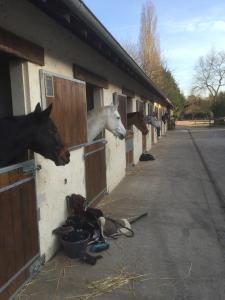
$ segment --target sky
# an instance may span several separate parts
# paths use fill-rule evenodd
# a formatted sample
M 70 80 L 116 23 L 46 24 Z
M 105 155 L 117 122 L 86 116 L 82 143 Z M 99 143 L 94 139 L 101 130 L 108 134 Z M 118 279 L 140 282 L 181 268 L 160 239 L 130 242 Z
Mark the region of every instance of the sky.
M 182 92 L 186 95 L 190 94 L 193 81 L 194 67 L 200 56 L 204 56 L 213 48 L 216 50 L 225 50 L 225 0 L 170 0 L 151 0 L 155 7 L 158 20 L 157 27 L 157 32 L 159 37 L 162 56 L 165 60 L 168 67 L 172 72 Z M 141 8 L 145 0 L 82 0 L 102 23 L 120 43 L 127 41 L 137 41 L 139 33 Z

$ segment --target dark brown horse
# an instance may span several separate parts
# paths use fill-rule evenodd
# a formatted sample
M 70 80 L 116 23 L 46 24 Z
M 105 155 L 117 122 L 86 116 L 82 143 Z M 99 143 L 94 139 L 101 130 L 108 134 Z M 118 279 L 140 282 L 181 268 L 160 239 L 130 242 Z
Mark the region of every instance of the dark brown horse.
M 27 115 L 0 119 L 0 137 L 1 141 L 0 154 L 0 167 L 3 167 L 13 162 L 20 154 L 29 149 L 40 154 L 46 158 L 50 159 L 58 166 L 69 164 L 70 156 L 68 149 L 64 145 L 53 122 L 49 117 L 52 109 L 52 104 L 46 110 L 42 111 L 39 103 L 33 112 Z
M 147 135 L 149 131 L 146 124 L 144 114 L 141 112 L 132 112 L 127 114 L 127 125 L 129 129 L 132 126 L 130 125 L 135 125 L 142 133 L 143 135 Z

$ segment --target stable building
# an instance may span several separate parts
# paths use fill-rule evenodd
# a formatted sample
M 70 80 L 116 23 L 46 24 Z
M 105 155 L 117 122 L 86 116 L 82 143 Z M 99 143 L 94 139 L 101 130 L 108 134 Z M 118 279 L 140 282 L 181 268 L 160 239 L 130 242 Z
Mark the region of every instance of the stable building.
M 56 252 L 58 245 L 51 231 L 60 225 L 67 216 L 67 211 L 65 197 L 73 193 L 84 195 L 91 206 L 117 186 L 125 175 L 127 167 L 138 162 L 140 154 L 151 147 L 157 140 L 155 129 L 149 125 L 149 132 L 146 137 L 134 127 L 125 140 L 119 140 L 106 130 L 95 142 L 87 144 L 87 112 L 112 103 L 116 97 L 119 101 L 119 112 L 126 128 L 126 113 L 142 110 L 147 115 L 157 108 L 158 118 L 172 108 L 172 104 L 145 74 L 107 30 L 84 4 L 81 0 L 3 0 L 1 4 L 0 21 L 0 118 L 26 114 L 33 111 L 39 101 L 43 109 L 53 102 L 52 117 L 63 140 L 70 150 L 70 163 L 63 167 L 56 167 L 54 163 L 35 153 L 28 152 L 18 159 L 17 163 L 0 169 L 0 254 L 1 266 L 0 287 L 0 299 L 8 299 L 32 274 L 41 260 L 48 260 Z M 162 124 L 161 135 L 166 134 L 167 125 Z

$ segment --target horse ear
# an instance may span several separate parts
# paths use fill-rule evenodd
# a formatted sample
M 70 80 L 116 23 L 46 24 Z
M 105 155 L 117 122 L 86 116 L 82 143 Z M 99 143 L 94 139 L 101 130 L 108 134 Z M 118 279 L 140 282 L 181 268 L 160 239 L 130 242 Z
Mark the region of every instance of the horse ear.
M 51 104 L 43 111 L 42 112 L 41 107 L 39 103 L 38 103 L 35 109 L 34 114 L 35 119 L 39 122 L 42 122 L 47 120 L 48 119 L 52 109 L 52 104 Z
M 53 107 L 52 102 L 42 113 L 42 117 L 47 118 L 45 119 L 49 118 L 50 114 L 52 110 L 52 105 Z
M 113 105 L 115 110 L 118 110 L 119 102 L 117 98 L 115 98 Z
M 117 111 L 119 104 L 118 95 L 115 91 L 115 93 L 113 93 L 113 98 L 112 105 L 115 111 L 116 109 Z
M 43 112 L 42 111 L 40 104 L 41 103 L 38 103 L 35 108 L 34 112 L 37 113 Z

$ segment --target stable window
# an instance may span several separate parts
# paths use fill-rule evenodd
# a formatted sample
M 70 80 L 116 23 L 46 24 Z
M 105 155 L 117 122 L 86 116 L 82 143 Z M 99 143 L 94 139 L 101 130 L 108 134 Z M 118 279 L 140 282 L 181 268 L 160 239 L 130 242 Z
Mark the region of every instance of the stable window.
M 43 99 L 47 107 L 51 102 L 53 105 L 51 116 L 66 146 L 70 147 L 77 146 L 84 144 L 87 140 L 87 131 L 86 120 L 87 116 L 86 105 L 86 86 L 84 82 L 78 80 L 52 75 L 49 73 L 44 73 L 42 70 L 41 74 L 44 78 L 42 80 L 42 91 L 44 91 Z M 53 83 L 51 88 L 51 82 Z
M 0 51 L 0 118 L 6 118 L 11 117 L 14 115 L 20 115 L 25 113 L 24 108 L 24 98 L 19 96 L 24 93 L 19 90 L 23 88 L 22 82 L 20 86 L 20 81 L 22 77 L 22 74 L 18 72 L 18 69 L 21 65 L 21 61 L 13 56 Z M 12 160 L 8 165 L 16 164 L 32 158 L 33 158 L 33 153 L 28 150 L 23 151 Z M 16 97 L 13 102 L 13 93 L 18 96 Z M 16 81 L 13 79 L 16 75 Z
M 102 92 L 103 92 L 102 88 L 96 86 L 88 83 L 86 83 L 86 92 L 87 106 L 87 110 L 88 112 L 94 110 L 98 110 L 102 107 L 103 103 L 103 96 Z
M 102 106 L 103 99 L 102 90 L 103 92 L 102 88 L 101 88 L 89 83 L 86 83 L 86 92 L 87 108 L 87 112 L 90 113 L 91 111 L 95 111 L 99 110 Z M 96 138 L 94 139 L 95 141 L 101 139 L 105 138 L 105 130 L 102 130 L 102 132 L 98 134 Z
M 87 111 L 89 111 L 93 110 L 95 106 L 94 103 L 94 86 L 90 84 L 86 84 L 86 93 L 87 107 Z
M 133 111 L 133 101 L 132 97 L 127 96 L 127 113 L 132 113 Z M 129 127 L 127 123 L 127 129 L 130 131 L 132 131 L 132 127 L 133 129 L 132 125 L 129 125 Z
M 137 100 L 136 103 L 136 111 L 139 112 L 143 112 L 145 115 L 145 110 L 146 112 L 145 107 L 145 103 L 143 101 L 139 100 Z
M 11 88 L 10 79 L 9 58 L 8 56 L 4 54 L 0 54 L 0 118 L 6 117 L 10 117 L 13 115 L 12 102 Z
M 152 103 L 148 103 L 148 115 L 152 115 L 153 109 L 153 104 Z
M 158 119 L 159 117 L 159 112 L 158 107 L 155 107 L 155 110 L 154 110 L 156 118 Z
M 76 64 L 74 64 L 73 67 L 73 72 L 74 78 L 77 78 L 86 82 L 86 87 L 87 107 L 87 111 L 88 113 L 94 110 L 94 111 L 98 110 L 102 107 L 103 103 L 103 88 L 108 90 L 108 80 L 95 73 L 94 72 Z M 102 139 L 105 135 L 104 131 L 102 131 L 94 140 Z
M 53 80 L 53 76 L 47 76 L 46 74 L 45 79 L 45 87 L 46 97 L 54 97 L 54 89 Z
M 133 104 L 132 97 L 127 96 L 127 113 L 133 112 Z
M 158 112 L 158 116 L 159 120 L 161 120 L 162 114 L 162 108 L 159 108 Z
M 125 95 L 114 93 L 113 95 L 113 99 L 114 105 L 117 100 L 119 102 L 118 111 L 120 115 L 121 119 L 122 122 L 125 128 L 127 128 L 127 96 Z

